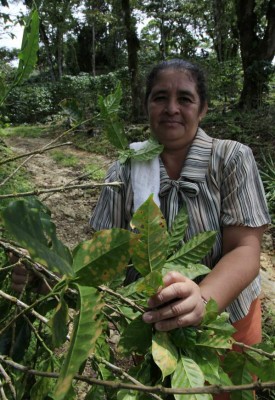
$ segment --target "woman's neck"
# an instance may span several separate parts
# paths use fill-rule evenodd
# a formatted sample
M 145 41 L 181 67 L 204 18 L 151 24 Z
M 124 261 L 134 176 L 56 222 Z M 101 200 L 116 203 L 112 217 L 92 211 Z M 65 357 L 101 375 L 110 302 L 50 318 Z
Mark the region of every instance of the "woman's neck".
M 176 180 L 180 178 L 181 171 L 185 161 L 187 155 L 189 150 L 189 146 L 187 148 L 176 151 L 175 150 L 171 151 L 165 149 L 161 155 L 162 160 L 168 175 L 171 179 Z

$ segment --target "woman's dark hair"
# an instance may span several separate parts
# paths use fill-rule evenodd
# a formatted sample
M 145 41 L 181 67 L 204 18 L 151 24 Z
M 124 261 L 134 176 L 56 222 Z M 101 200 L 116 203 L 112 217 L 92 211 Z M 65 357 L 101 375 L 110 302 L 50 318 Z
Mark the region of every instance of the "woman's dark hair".
M 173 59 L 169 60 L 163 61 L 153 67 L 151 71 L 148 75 L 146 81 L 145 104 L 145 108 L 147 111 L 147 104 L 149 96 L 156 81 L 160 72 L 164 70 L 172 69 L 182 71 L 188 71 L 196 83 L 197 89 L 198 94 L 200 99 L 200 111 L 202 110 L 207 100 L 207 96 L 206 79 L 203 70 L 197 65 L 187 61 L 180 59 Z

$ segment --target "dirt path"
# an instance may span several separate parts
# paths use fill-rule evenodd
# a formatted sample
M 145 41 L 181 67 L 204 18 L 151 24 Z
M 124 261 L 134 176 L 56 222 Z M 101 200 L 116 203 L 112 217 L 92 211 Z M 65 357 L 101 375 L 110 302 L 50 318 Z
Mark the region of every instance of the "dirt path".
M 99 189 L 84 190 L 76 189 L 69 192 L 63 192 L 47 196 L 41 196 L 41 200 L 48 206 L 52 213 L 52 218 L 56 225 L 59 238 L 71 248 L 81 241 L 91 237 L 88 221 L 98 196 Z M 28 161 L 26 167 L 30 174 L 34 185 L 38 188 L 47 188 L 64 185 L 70 183 L 77 184 L 79 181 L 74 180 L 83 173 L 83 167 L 91 162 L 106 166 L 111 162 L 101 156 L 83 151 L 77 149 L 73 147 L 61 147 L 62 151 L 66 154 L 76 156 L 79 160 L 78 166 L 71 168 L 62 167 L 54 161 L 48 152 L 34 157 Z M 275 310 L 275 253 L 273 248 L 271 235 L 265 235 L 263 243 L 263 250 L 261 254 L 261 267 L 262 283 L 263 287 L 262 296 L 266 306 Z M 21 138 L 17 137 L 6 140 L 7 144 L 12 147 L 16 153 L 24 153 L 42 148 L 45 144 L 49 143 L 49 139 L 43 138 Z
M 90 238 L 89 217 L 98 197 L 99 189 L 90 189 L 86 190 L 76 189 L 69 191 L 39 196 L 40 200 L 48 206 L 52 213 L 52 218 L 57 228 L 58 237 L 68 246 L 72 248 L 77 244 L 82 241 Z M 104 160 L 102 156 L 97 155 L 82 151 L 71 146 L 57 148 L 66 154 L 75 156 L 79 160 L 77 166 L 71 167 L 63 167 L 51 157 L 50 152 L 46 152 L 40 155 L 36 155 L 27 162 L 26 168 L 30 174 L 32 182 L 36 188 L 43 189 L 48 189 L 52 187 L 57 187 L 69 184 L 73 185 L 85 183 L 88 180 L 78 180 L 77 178 L 83 175 L 84 167 L 90 163 L 104 165 L 108 165 L 110 161 Z M 15 153 L 22 154 L 36 150 L 41 148 L 51 141 L 47 138 L 23 138 L 18 137 L 5 140 Z

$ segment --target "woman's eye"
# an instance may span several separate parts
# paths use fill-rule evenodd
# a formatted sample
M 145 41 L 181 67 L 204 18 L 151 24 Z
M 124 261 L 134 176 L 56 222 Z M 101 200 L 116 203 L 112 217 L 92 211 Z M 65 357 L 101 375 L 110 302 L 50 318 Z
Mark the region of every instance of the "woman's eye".
M 187 97 L 183 97 L 185 96 L 179 98 L 179 100 L 180 103 L 187 103 L 191 102 L 191 99 Z
M 154 99 L 154 101 L 159 102 L 163 101 L 167 98 L 164 96 L 156 96 Z

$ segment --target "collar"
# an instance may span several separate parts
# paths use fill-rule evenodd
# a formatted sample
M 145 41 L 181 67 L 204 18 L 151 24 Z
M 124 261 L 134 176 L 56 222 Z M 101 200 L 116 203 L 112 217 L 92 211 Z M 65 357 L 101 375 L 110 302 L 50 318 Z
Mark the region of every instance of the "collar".
M 183 167 L 181 173 L 181 178 L 188 179 L 194 181 L 204 181 L 208 167 L 210 158 L 212 151 L 212 147 L 213 139 L 209 136 L 199 127 L 197 133 L 191 145 Z

